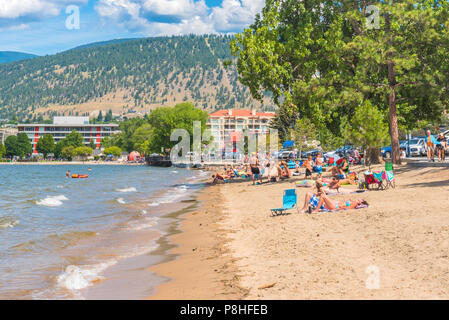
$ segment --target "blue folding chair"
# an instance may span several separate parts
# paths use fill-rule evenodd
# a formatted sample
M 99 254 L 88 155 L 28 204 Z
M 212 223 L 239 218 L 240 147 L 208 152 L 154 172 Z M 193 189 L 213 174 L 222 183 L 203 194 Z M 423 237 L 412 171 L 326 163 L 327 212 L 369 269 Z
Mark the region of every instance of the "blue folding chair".
M 291 209 L 296 208 L 298 212 L 299 212 L 297 204 L 297 197 L 296 190 L 294 189 L 288 189 L 284 191 L 283 198 L 283 206 L 282 208 L 272 209 L 271 210 L 272 215 L 285 214 L 287 210 Z

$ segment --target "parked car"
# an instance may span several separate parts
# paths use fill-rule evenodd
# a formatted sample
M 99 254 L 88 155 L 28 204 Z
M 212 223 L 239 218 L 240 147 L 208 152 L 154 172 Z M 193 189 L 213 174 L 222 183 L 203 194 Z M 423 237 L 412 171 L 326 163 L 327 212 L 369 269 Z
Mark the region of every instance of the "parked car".
M 391 158 L 392 150 L 391 144 L 390 146 L 383 147 L 381 150 L 382 156 L 385 158 Z M 407 148 L 407 141 L 405 141 L 401 140 L 400 142 L 399 140 L 400 148 Z
M 303 152 L 301 152 L 301 158 L 308 158 L 309 154 L 310 155 L 314 158 L 318 155 L 319 152 L 322 152 L 322 149 L 319 148 L 315 148 L 315 149 Z
M 295 159 L 296 157 L 296 153 L 293 151 L 284 151 L 280 153 L 278 159 L 283 160 Z
M 412 138 L 409 143 L 410 145 L 410 156 L 424 156 L 426 155 L 425 140 L 424 138 Z M 407 140 L 404 145 L 405 145 L 406 149 L 408 145 Z

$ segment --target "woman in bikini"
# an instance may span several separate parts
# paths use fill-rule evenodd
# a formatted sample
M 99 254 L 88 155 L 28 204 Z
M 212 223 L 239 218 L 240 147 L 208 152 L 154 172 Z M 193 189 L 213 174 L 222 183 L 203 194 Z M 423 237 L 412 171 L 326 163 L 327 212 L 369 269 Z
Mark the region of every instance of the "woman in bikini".
M 321 209 L 326 209 L 332 211 L 341 210 L 354 209 L 361 205 L 368 205 L 367 201 L 363 199 L 351 200 L 352 199 L 337 201 L 331 199 L 327 196 L 325 191 L 321 182 L 317 181 L 316 184 L 317 192 L 313 194 L 309 192 L 306 196 L 304 206 L 302 210 L 303 213 L 307 211 L 316 213 Z
M 312 212 L 317 213 L 322 206 L 326 209 L 331 211 L 342 210 L 354 209 L 361 205 L 368 205 L 367 201 L 363 199 L 351 200 L 352 199 L 337 201 L 330 199 L 327 195 L 323 194 L 322 194 L 316 207 Z

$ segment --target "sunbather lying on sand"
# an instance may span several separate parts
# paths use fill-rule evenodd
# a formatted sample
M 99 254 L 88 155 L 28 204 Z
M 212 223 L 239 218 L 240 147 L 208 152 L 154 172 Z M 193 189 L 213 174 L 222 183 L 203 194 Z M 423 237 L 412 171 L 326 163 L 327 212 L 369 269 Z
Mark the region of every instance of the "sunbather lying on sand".
M 325 193 L 332 193 L 331 189 L 327 188 L 323 186 L 322 182 L 318 181 L 316 183 L 316 192 L 308 192 L 305 197 L 304 205 L 301 212 L 306 212 L 308 209 L 310 207 L 316 211 L 313 212 L 317 212 L 320 209 L 336 210 L 349 209 L 353 209 L 362 204 L 369 205 L 364 199 L 352 201 L 353 200 L 339 201 L 335 201 L 329 198 Z M 352 192 L 351 190 L 347 193 Z
M 230 178 L 229 176 L 222 174 L 221 174 L 217 172 L 216 174 L 212 175 L 213 180 L 212 183 L 213 184 L 219 183 L 220 182 L 224 182 L 224 180 L 226 180 Z
M 345 200 L 337 201 L 330 199 L 327 195 L 323 194 L 321 194 L 318 204 L 312 212 L 316 213 L 320 210 L 323 205 L 324 209 L 331 210 L 331 211 L 340 210 L 354 209 L 362 205 L 368 206 L 368 202 L 367 201 L 363 199 L 359 199 L 353 200 L 349 199 Z

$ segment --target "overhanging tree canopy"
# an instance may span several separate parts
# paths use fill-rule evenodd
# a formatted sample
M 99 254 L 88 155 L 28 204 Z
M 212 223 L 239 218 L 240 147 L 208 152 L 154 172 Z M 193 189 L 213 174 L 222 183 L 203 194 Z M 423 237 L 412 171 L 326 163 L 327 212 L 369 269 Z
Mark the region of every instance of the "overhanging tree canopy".
M 448 15 L 449 1 L 408 0 L 394 1 L 361 1 L 349 0 L 337 1 L 315 0 L 267 0 L 265 8 L 252 26 L 237 36 L 231 47 L 233 54 L 237 56 L 240 81 L 249 87 L 254 97 L 261 98 L 264 90 L 272 91 L 275 102 L 280 106 L 279 119 L 274 120 L 276 124 L 294 123 L 296 118 L 308 117 L 318 128 L 341 136 L 347 120 L 353 118 L 355 108 L 368 100 L 379 107 L 389 121 L 394 163 L 400 161 L 398 134 L 398 125 L 411 129 L 419 120 L 437 120 L 448 99 L 448 76 L 449 66 L 447 54 L 449 48 Z M 367 16 L 377 13 L 367 10 L 373 3 L 378 8 L 379 15 L 375 25 L 367 23 Z M 286 115 L 292 116 L 293 120 L 284 119 Z

